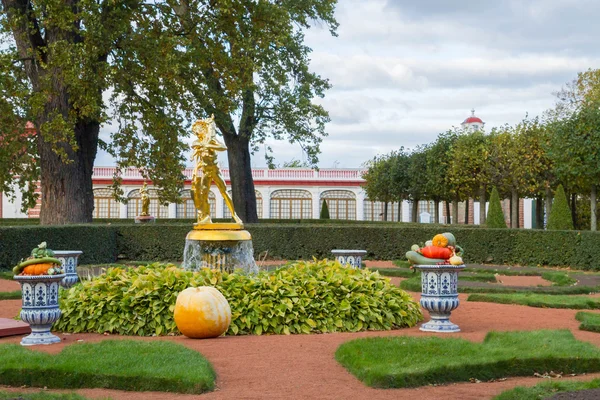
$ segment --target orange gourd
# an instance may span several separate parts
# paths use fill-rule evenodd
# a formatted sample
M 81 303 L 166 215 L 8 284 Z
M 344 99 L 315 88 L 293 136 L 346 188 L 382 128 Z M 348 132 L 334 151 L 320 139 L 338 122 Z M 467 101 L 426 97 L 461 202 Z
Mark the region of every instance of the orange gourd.
M 232 315 L 231 310 L 226 298 L 214 287 L 206 286 L 188 288 L 179 293 L 175 304 L 174 317 L 175 323 L 182 334 L 190 338 L 208 338 L 217 337 L 226 332 L 231 322 Z
M 427 258 L 438 259 L 447 259 L 451 257 L 453 253 L 450 248 L 433 246 L 427 246 L 420 249 L 421 254 Z
M 28 266 L 24 268 L 22 274 L 25 275 L 42 275 L 46 274 L 47 271 L 54 266 L 54 264 L 48 263 L 43 263 L 39 264 L 33 264 Z
M 433 246 L 440 247 L 447 247 L 449 241 L 447 237 L 442 234 L 438 234 L 436 235 L 435 235 L 432 241 Z

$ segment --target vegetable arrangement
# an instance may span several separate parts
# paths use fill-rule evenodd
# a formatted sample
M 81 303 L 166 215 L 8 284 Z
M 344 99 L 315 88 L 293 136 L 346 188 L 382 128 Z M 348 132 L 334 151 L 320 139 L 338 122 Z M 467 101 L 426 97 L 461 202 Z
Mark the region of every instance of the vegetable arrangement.
M 54 252 L 50 249 L 47 248 L 46 242 L 41 242 L 38 247 L 33 249 L 30 256 L 26 260 L 22 260 L 18 265 L 13 268 L 13 273 L 16 275 L 26 276 L 27 275 L 31 276 L 38 275 L 58 275 L 64 273 L 62 269 L 62 264 L 60 260 L 54 257 Z
M 456 239 L 452 233 L 447 232 L 445 233 L 435 235 L 433 239 L 425 243 L 425 246 L 413 245 L 410 251 L 406 253 L 406 256 L 409 261 L 415 265 L 438 265 L 442 264 L 461 265 L 463 264 L 462 255 L 463 251 L 461 247 L 456 244 Z

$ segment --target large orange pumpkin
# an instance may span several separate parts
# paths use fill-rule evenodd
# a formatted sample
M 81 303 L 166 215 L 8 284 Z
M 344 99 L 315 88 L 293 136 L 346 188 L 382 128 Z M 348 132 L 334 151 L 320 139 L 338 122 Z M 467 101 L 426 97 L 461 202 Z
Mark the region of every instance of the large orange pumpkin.
M 190 338 L 208 338 L 217 337 L 226 332 L 231 322 L 232 315 L 230 307 L 227 300 L 218 290 L 213 287 L 207 286 L 188 288 L 179 293 L 176 302 L 174 313 L 174 319 L 177 326 L 182 334 Z
M 420 249 L 421 254 L 427 258 L 442 259 L 447 259 L 451 257 L 453 253 L 451 249 L 443 247 L 431 246 L 427 246 Z
M 22 274 L 25 275 L 42 275 L 46 274 L 47 271 L 54 266 L 54 264 L 48 263 L 42 263 L 38 264 L 33 264 L 28 266 L 24 268 Z

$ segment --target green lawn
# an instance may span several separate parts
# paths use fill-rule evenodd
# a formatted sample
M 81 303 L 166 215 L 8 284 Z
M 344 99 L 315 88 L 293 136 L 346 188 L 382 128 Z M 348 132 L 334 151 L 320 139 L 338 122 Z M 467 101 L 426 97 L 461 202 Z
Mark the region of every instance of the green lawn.
M 41 391 L 36 393 L 23 393 L 0 391 L 0 400 L 89 400 L 89 398 L 73 393 L 63 394 L 58 394 Z M 105 400 L 110 400 L 109 398 L 105 398 Z
M 529 293 L 511 293 L 507 294 L 471 294 L 466 301 L 488 302 L 506 304 L 515 304 L 541 308 L 555 308 L 578 309 L 600 309 L 600 298 L 594 298 L 586 296 L 560 295 Z
M 342 344 L 336 352 L 336 359 L 355 376 L 369 386 L 384 388 L 414 387 L 432 384 L 466 381 L 475 378 L 483 381 L 510 376 L 529 376 L 538 371 L 560 371 L 566 373 L 600 372 L 600 350 L 589 343 L 577 341 L 569 330 L 545 331 L 509 332 L 489 332 L 483 343 L 474 343 L 463 339 L 430 337 L 394 337 L 358 339 Z
M 18 291 L 6 292 L 0 292 L 0 300 L 4 300 L 21 299 L 21 292 L 19 289 Z
M 586 382 L 561 381 L 555 380 L 545 381 L 532 387 L 519 387 L 506 391 L 495 397 L 493 400 L 536 400 L 549 398 L 560 392 L 574 391 L 578 390 L 595 389 L 600 388 L 600 379 L 596 379 Z
M 98 343 L 79 343 L 68 346 L 59 354 L 53 355 L 31 350 L 13 344 L 0 345 L 0 384 L 15 386 L 25 386 L 56 388 L 105 388 L 135 391 L 158 391 L 188 393 L 202 393 L 213 389 L 216 375 L 210 363 L 200 354 L 181 345 L 165 341 L 106 340 Z
M 581 322 L 579 329 L 584 330 L 595 332 L 600 332 L 600 314 L 596 313 L 586 312 L 578 312 L 576 315 L 576 319 Z
M 14 275 L 12 271 L 0 271 L 0 279 L 11 280 L 12 280 Z

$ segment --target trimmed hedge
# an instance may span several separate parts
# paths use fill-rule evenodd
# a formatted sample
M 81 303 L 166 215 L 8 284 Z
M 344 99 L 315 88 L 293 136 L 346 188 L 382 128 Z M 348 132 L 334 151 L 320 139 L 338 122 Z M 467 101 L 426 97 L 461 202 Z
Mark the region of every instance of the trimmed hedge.
M 269 258 L 294 260 L 298 259 L 331 258 L 331 249 L 367 249 L 367 259 L 382 259 L 387 260 L 402 259 L 412 244 L 422 242 L 438 233 L 447 231 L 453 233 L 465 251 L 465 263 L 488 263 L 512 265 L 535 265 L 566 266 L 588 270 L 600 270 L 600 232 L 552 231 L 513 229 L 494 229 L 457 226 L 422 224 L 382 223 L 360 223 L 304 224 L 249 224 L 246 228 L 252 235 L 255 255 L 266 252 Z M 132 224 L 0 227 L 0 269 L 12 267 L 42 241 L 47 241 L 50 247 L 56 250 L 74 249 L 83 251 L 82 264 L 115 262 L 117 258 L 132 260 L 163 261 L 178 261 L 182 258 L 186 235 L 192 228 L 191 223 L 179 224 L 167 224 L 137 225 Z
M 31 249 L 37 247 L 39 243 L 46 241 L 52 250 L 79 250 L 84 251 L 79 262 L 83 264 L 112 262 L 116 260 L 117 240 L 116 229 L 111 226 L 91 225 L 65 225 L 61 226 L 34 226 L 0 227 L 0 269 L 10 269 L 22 259 L 29 256 Z

